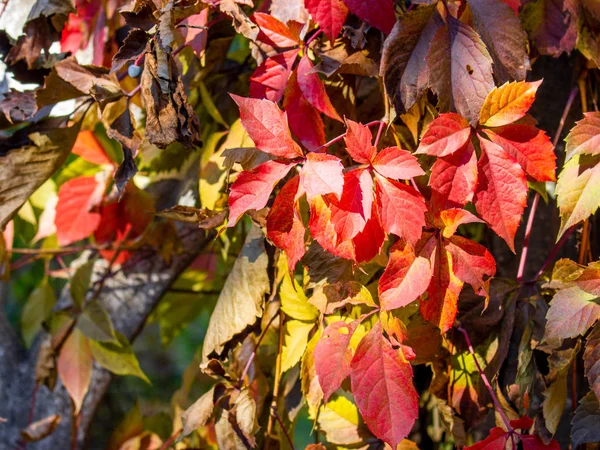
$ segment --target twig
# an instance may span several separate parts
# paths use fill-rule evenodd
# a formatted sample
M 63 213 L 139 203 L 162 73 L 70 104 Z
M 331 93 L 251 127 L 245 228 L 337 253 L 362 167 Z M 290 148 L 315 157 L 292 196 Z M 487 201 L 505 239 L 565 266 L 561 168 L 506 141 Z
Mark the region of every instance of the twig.
M 280 310 L 279 316 L 280 318 L 280 323 L 278 347 L 277 359 L 276 360 L 275 377 L 273 391 L 273 397 L 271 405 L 271 411 L 277 407 L 277 401 L 279 390 L 281 374 L 282 356 L 282 351 L 284 335 L 284 313 Z M 267 433 L 265 445 L 265 448 L 269 448 L 269 444 L 270 438 L 272 432 L 273 424 L 273 414 L 269 414 L 269 418 L 267 428 Z
M 159 450 L 167 450 L 170 445 L 176 440 L 183 430 L 181 427 L 179 430 L 178 430 L 169 437 L 167 441 L 161 446 Z
M 509 433 L 513 433 L 515 431 L 512 427 L 508 418 L 502 409 L 500 404 L 491 385 L 484 372 L 477 358 L 466 330 L 460 325 L 457 329 L 462 333 L 467 343 L 468 349 L 472 356 L 476 365 L 483 382 L 491 396 L 495 408 L 498 413 L 503 421 Z
M 278 314 L 274 314 L 259 337 L 254 349 L 247 362 L 240 377 L 238 384 L 238 388 L 242 387 L 244 379 L 248 372 L 257 352 L 257 350 L 265 336 L 269 328 L 274 321 L 278 316 Z
M 274 416 L 279 424 L 292 450 L 295 450 L 292 439 L 291 438 L 287 430 L 284 425 L 282 420 L 278 414 L 275 407 L 273 405 L 272 407 L 272 412 Z
M 536 282 L 540 277 L 546 269 L 551 262 L 552 262 L 559 251 L 570 236 L 577 226 L 576 224 L 567 230 L 548 256 L 545 261 L 532 280 L 527 281 L 526 284 L 532 284 Z
M 307 41 L 305 45 L 308 48 L 310 45 L 323 31 L 324 30 L 320 29 L 312 35 Z

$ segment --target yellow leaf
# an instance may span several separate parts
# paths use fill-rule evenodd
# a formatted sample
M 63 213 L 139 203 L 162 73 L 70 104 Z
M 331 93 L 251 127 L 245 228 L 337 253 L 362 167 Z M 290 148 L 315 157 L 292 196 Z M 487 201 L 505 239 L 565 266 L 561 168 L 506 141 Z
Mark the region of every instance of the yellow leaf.
M 308 322 L 292 319 L 285 322 L 285 332 L 284 343 L 282 351 L 282 373 L 288 370 L 298 363 L 302 357 L 307 347 L 309 334 L 314 326 L 313 322 Z

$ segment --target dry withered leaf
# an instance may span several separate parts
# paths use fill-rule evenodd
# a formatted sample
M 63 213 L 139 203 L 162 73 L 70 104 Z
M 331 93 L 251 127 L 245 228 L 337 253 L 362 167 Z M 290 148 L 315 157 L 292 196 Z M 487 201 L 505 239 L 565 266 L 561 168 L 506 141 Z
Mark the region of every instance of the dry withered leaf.
M 37 0 L 33 6 L 29 14 L 21 35 L 14 47 L 12 47 L 7 56 L 6 61 L 9 65 L 13 65 L 21 60 L 25 60 L 29 68 L 33 68 L 34 64 L 43 51 L 47 54 L 52 43 L 60 38 L 62 29 L 70 13 L 76 13 L 72 0 Z
M 146 49 L 149 40 L 149 36 L 143 29 L 133 29 L 127 36 L 124 41 L 123 44 L 113 58 L 111 72 L 115 72 L 129 62 L 138 58 Z
M 53 390 L 56 382 L 57 376 L 55 360 L 55 353 L 52 344 L 52 339 L 48 335 L 41 343 L 35 370 L 35 379 L 36 383 L 43 384 L 47 386 L 51 390 Z
M 227 210 L 217 211 L 206 209 L 202 209 L 185 206 L 178 205 L 155 213 L 157 216 L 173 220 L 191 223 L 198 223 L 199 228 L 208 229 L 216 228 L 223 223 L 227 214 Z
M 25 121 L 33 117 L 36 110 L 35 98 L 34 91 L 22 91 L 22 92 L 12 89 L 9 91 L 0 95 L 0 112 L 9 123 Z
M 165 148 L 170 144 L 177 141 L 182 143 L 189 147 L 193 147 L 201 144 L 198 120 L 187 98 L 179 72 L 174 60 L 158 46 L 154 45 L 153 51 L 146 54 L 144 70 L 141 79 L 141 90 L 142 100 L 146 110 L 146 135 L 151 143 L 160 148 Z
M 43 439 L 52 433 L 61 422 L 61 416 L 56 414 L 55 414 L 34 422 L 27 426 L 25 429 L 21 430 L 21 434 L 25 442 L 34 442 L 39 441 Z

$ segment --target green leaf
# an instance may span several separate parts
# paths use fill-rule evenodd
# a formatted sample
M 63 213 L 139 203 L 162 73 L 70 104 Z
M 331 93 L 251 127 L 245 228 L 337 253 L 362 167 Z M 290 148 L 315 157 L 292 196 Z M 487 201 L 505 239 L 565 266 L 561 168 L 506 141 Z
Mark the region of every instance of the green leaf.
M 292 280 L 286 269 L 280 288 L 281 309 L 289 316 L 295 319 L 311 322 L 317 319 L 319 312 L 314 306 L 310 304 L 303 290 L 296 280 Z
M 282 372 L 287 371 L 298 363 L 302 357 L 307 347 L 309 334 L 314 326 L 314 323 L 292 319 L 285 322 L 285 334 L 281 360 L 281 368 Z
M 93 340 L 107 342 L 119 343 L 118 342 L 111 319 L 104 307 L 96 300 L 94 300 L 85 305 L 82 313 L 77 320 L 77 326 L 84 335 Z
M 108 371 L 118 375 L 130 375 L 138 377 L 150 384 L 152 384 L 140 367 L 139 363 L 127 338 L 117 331 L 116 334 L 119 344 L 118 345 L 110 342 L 100 342 L 91 340 L 90 343 L 92 354 L 96 362 Z
M 70 281 L 70 292 L 74 303 L 77 307 L 81 308 L 85 302 L 86 294 L 90 286 L 93 270 L 94 260 L 90 260 L 78 267 L 75 272 Z
M 204 106 L 209 114 L 215 121 L 223 126 L 228 129 L 229 125 L 225 121 L 213 101 L 210 94 L 202 81 L 199 82 L 199 88 L 203 106 Z
M 21 319 L 23 339 L 28 347 L 31 345 L 35 337 L 41 328 L 42 323 L 48 318 L 55 303 L 56 299 L 54 291 L 45 278 L 40 285 L 32 291 L 23 309 Z

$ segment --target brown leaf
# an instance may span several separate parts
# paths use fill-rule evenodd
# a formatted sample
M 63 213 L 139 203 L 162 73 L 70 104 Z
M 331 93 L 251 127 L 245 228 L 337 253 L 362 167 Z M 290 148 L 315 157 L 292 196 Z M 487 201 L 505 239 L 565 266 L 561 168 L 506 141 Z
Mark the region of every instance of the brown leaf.
M 124 95 L 115 75 L 110 73 L 106 68 L 88 65 L 80 65 L 75 57 L 70 57 L 55 64 L 50 74 L 45 79 L 44 87 L 36 90 L 36 101 L 38 109 L 61 101 L 75 98 L 86 95 L 91 95 L 103 109 L 109 103 L 117 100 Z
M 224 157 L 224 166 L 230 171 L 236 163 L 240 164 L 245 171 L 251 170 L 263 163 L 276 158 L 274 156 L 252 147 L 248 147 L 244 148 L 227 148 L 222 153 L 222 157 Z
M 583 357 L 584 361 L 585 373 L 588 379 L 589 383 L 597 398 L 600 400 L 600 324 L 597 323 L 587 338 Z
M 213 229 L 223 224 L 227 214 L 227 210 L 216 211 L 205 209 L 201 209 L 185 206 L 178 205 L 155 213 L 157 216 L 173 220 L 191 223 L 197 223 L 199 228 L 208 229 Z
M 10 123 L 25 121 L 33 117 L 36 110 L 36 107 L 34 91 L 25 91 L 21 92 L 14 89 L 13 89 L 1 95 L 0 104 L 0 114 L 3 114 L 6 120 Z
M 146 50 L 149 38 L 149 35 L 144 30 L 138 29 L 132 29 L 123 42 L 123 44 L 113 58 L 111 72 L 115 72 L 129 62 L 136 59 Z
M 61 416 L 55 414 L 34 422 L 27 426 L 25 429 L 21 430 L 21 434 L 25 442 L 34 442 L 39 441 L 51 434 L 61 422 Z
M 222 0 L 219 5 L 221 12 L 222 12 L 230 16 L 233 20 L 233 25 L 237 33 L 241 34 L 251 41 L 255 41 L 257 36 L 258 36 L 259 30 L 258 26 L 253 22 L 250 19 L 244 12 L 238 3 L 234 0 Z
M 204 394 L 185 411 L 181 414 L 182 428 L 182 436 L 187 436 L 195 430 L 206 425 L 212 416 L 215 404 L 224 392 L 224 386 L 222 383 L 218 383 Z
M 62 29 L 70 13 L 76 13 L 72 0 L 37 0 L 30 11 L 27 20 L 23 29 L 23 35 L 20 36 L 15 46 L 11 48 L 6 58 L 6 62 L 11 66 L 21 60 L 25 60 L 29 68 L 33 68 L 34 64 L 43 51 L 47 54 L 52 43 L 60 39 Z
M 35 380 L 37 384 L 44 384 L 51 390 L 53 390 L 56 382 L 57 376 L 54 350 L 52 346 L 51 338 L 48 335 L 42 342 L 39 351 L 35 369 Z
M 190 148 L 201 144 L 198 120 L 191 106 L 188 102 L 180 75 L 174 60 L 157 46 L 155 44 L 154 51 L 146 54 L 144 70 L 141 79 L 141 90 L 142 100 L 146 109 L 146 135 L 151 143 L 160 148 L 164 148 L 177 141 L 183 143 Z
M 0 163 L 2 167 L 0 174 L 0 230 L 4 227 L 35 190 L 39 187 L 63 165 L 73 146 L 79 130 L 79 125 L 75 125 L 69 128 L 59 128 L 62 119 L 51 119 L 31 127 L 24 128 L 4 141 L 0 140 Z M 20 148 L 12 148 L 11 144 L 20 145 Z

